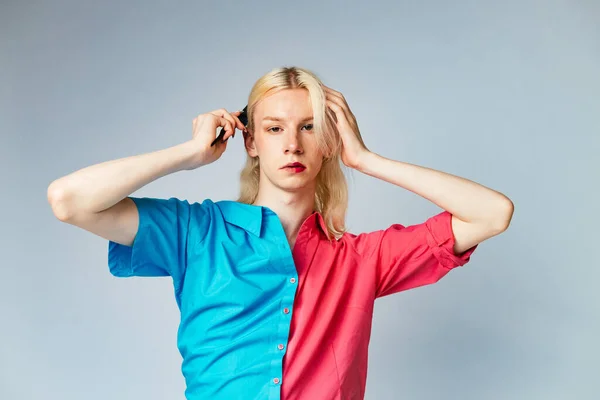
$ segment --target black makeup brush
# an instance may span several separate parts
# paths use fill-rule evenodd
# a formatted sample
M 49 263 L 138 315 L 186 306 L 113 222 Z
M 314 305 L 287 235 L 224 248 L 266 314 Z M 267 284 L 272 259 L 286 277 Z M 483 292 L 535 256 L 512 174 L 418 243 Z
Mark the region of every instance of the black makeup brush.
M 243 124 L 245 126 L 247 126 L 248 122 L 247 110 L 247 106 L 245 106 L 238 118 Z M 211 147 L 215 145 L 218 142 L 222 140 L 225 133 L 225 129 L 221 127 L 221 130 L 215 140 L 211 143 Z

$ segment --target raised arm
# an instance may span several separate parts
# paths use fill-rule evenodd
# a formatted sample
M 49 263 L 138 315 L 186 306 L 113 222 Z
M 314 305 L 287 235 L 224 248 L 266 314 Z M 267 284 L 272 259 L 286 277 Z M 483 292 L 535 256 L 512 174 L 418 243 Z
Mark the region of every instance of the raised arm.
M 230 113 L 223 109 L 200 115 L 193 120 L 193 135 L 190 141 L 162 150 L 105 162 L 89 166 L 57 179 L 50 184 L 47 191 L 48 200 L 54 214 L 59 220 L 79 227 L 104 238 L 125 245 L 131 245 L 138 231 L 139 217 L 136 204 L 127 196 L 151 182 L 169 174 L 182 170 L 191 170 L 210 163 L 218 159 L 226 149 L 227 143 L 223 142 L 211 147 L 210 144 L 215 138 L 217 127 L 224 127 L 226 131 L 224 141 L 234 134 L 236 128 L 242 130 L 244 126 L 237 117 L 240 112 Z
M 499 234 L 508 228 L 513 214 L 514 205 L 508 197 L 499 192 L 467 179 L 436 170 L 385 158 L 369 151 L 362 142 L 356 121 L 341 93 L 325 87 L 328 107 L 333 111 L 337 127 L 343 142 L 342 160 L 348 166 L 364 173 L 404 188 L 429 200 L 452 215 L 452 229 L 455 240 L 454 251 L 458 255 L 489 238 Z

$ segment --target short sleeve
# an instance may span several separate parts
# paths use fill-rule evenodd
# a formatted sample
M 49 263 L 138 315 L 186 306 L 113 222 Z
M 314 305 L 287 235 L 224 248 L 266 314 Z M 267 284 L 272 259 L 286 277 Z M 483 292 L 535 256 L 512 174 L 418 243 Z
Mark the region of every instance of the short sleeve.
M 375 263 L 377 285 L 376 292 L 376 297 L 382 297 L 387 295 L 437 282 L 452 269 L 463 265 L 470 261 L 470 256 L 476 250 L 476 245 L 461 254 L 455 254 L 453 249 L 455 242 L 451 221 L 453 216 L 450 212 L 444 211 L 428 219 L 422 223 L 406 227 L 402 225 L 396 224 L 380 232 L 374 245 L 373 259 Z
M 145 277 L 170 276 L 176 281 L 180 281 L 185 272 L 186 264 L 186 247 L 190 224 L 191 214 L 190 204 L 185 200 L 180 200 L 176 198 L 165 199 L 129 197 L 136 203 L 139 216 L 139 224 L 137 233 L 131 246 L 127 246 L 111 241 L 108 246 L 108 263 L 111 274 L 118 277 L 145 276 Z

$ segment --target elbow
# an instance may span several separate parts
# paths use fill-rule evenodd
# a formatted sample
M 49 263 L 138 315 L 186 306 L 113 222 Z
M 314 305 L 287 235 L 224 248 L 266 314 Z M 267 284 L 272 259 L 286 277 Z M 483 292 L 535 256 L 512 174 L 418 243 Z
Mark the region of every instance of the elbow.
M 53 213 L 55 217 L 59 220 L 63 222 L 67 222 L 72 219 L 72 213 L 70 209 L 67 205 L 67 196 L 66 192 L 64 188 L 57 184 L 57 181 L 53 181 L 49 186 L 47 190 L 47 200 L 51 207 Z
M 496 233 L 501 233 L 507 230 L 510 225 L 514 211 L 514 204 L 508 197 L 504 196 L 502 200 L 498 206 L 494 214 L 494 219 L 493 226 Z

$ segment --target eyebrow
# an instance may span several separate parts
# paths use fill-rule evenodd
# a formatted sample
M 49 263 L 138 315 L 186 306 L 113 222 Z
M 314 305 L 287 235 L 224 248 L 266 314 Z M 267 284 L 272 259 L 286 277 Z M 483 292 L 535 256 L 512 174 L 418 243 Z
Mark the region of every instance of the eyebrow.
M 267 116 L 263 118 L 263 121 L 267 120 L 280 122 L 284 119 L 281 118 L 269 116 Z M 304 122 L 315 119 L 312 117 L 305 117 L 305 118 L 300 121 L 303 122 Z

